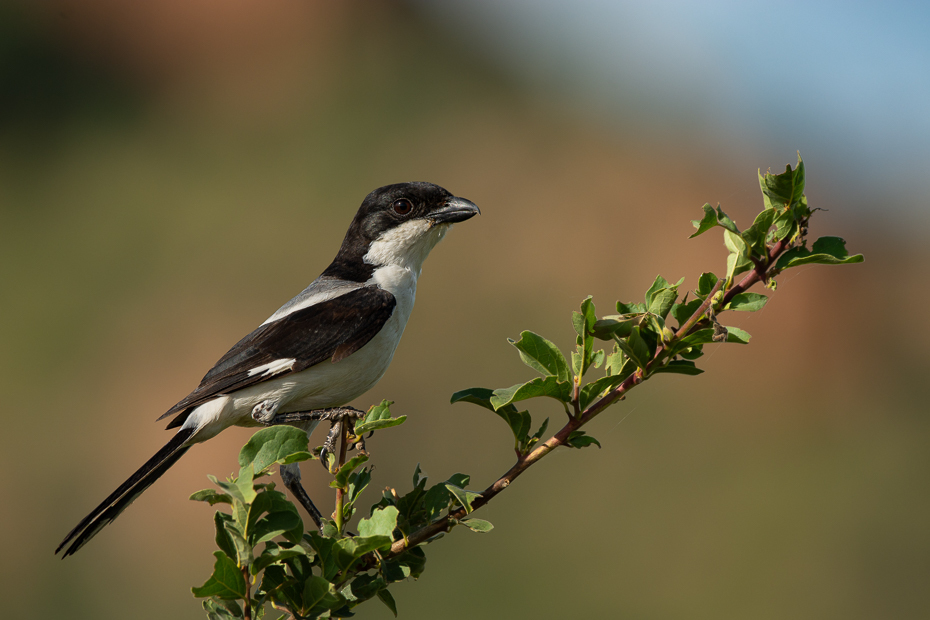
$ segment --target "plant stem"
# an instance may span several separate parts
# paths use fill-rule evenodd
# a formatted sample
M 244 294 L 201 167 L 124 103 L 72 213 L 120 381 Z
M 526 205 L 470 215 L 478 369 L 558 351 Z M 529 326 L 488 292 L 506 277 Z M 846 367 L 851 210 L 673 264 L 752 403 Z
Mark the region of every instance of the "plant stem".
M 336 491 L 336 502 L 334 518 L 338 536 L 341 537 L 343 532 L 344 526 L 343 518 L 344 506 L 345 488 L 339 487 Z M 340 445 L 338 461 L 338 468 L 341 469 L 345 463 L 347 451 L 347 426 L 343 422 L 340 432 Z
M 252 612 L 250 596 L 250 578 L 248 565 L 241 568 L 241 569 L 245 585 L 244 612 L 244 620 L 252 620 Z

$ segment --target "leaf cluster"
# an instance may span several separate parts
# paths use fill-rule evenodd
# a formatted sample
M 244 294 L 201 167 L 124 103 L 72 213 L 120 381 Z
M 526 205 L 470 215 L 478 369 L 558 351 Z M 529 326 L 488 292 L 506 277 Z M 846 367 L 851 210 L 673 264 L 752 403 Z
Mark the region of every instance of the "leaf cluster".
M 344 526 L 356 512 L 356 503 L 371 481 L 371 467 L 362 467 L 369 455 L 357 454 L 336 469 L 330 486 L 342 493 L 341 518 L 325 519 L 322 531 L 305 531 L 297 508 L 267 479 L 273 466 L 311 459 L 306 432 L 290 426 L 274 426 L 255 432 L 239 454 L 240 471 L 224 481 L 209 476 L 217 488 L 198 491 L 190 499 L 228 507 L 214 514 L 216 550 L 213 572 L 204 584 L 191 590 L 196 598 L 204 598 L 203 606 L 211 620 L 264 617 L 267 604 L 293 618 L 351 617 L 353 608 L 369 599 L 378 599 L 396 615 L 396 604 L 388 588 L 393 583 L 422 575 L 427 557 L 420 546 L 394 556 L 386 555 L 393 543 L 454 508 L 465 505 L 469 510 L 476 493 L 467 489 L 469 477 L 460 473 L 429 489 L 418 465 L 414 477 L 413 490 L 400 498 L 392 489 L 370 508 L 369 516 L 359 521 L 357 534 L 346 533 Z M 382 401 L 355 424 L 355 432 L 368 432 L 400 425 L 405 417 L 391 418 L 389 401 Z M 490 531 L 491 523 L 476 519 L 449 522 L 449 528 L 460 523 L 477 532 Z
M 524 330 L 518 340 L 509 340 L 523 362 L 541 376 L 502 389 L 471 388 L 454 393 L 450 402 L 470 402 L 496 413 L 512 431 L 518 462 L 528 457 L 543 438 L 548 425 L 548 418 L 530 435 L 533 425 L 530 413 L 515 403 L 541 397 L 560 401 L 570 420 L 558 434 L 556 444 L 578 448 L 601 444 L 578 428 L 609 405 L 616 403 L 623 392 L 659 373 L 694 375 L 704 372 L 695 363 L 704 353 L 705 346 L 720 343 L 747 344 L 751 336 L 739 328 L 722 326 L 716 317 L 726 311 L 758 312 L 769 301 L 766 295 L 744 290 L 754 282 L 736 285 L 735 277 L 748 271 L 774 289 L 774 277 L 782 270 L 804 264 L 848 264 L 862 261 L 862 255 L 848 256 L 843 239 L 822 236 L 809 251 L 806 247 L 807 225 L 812 213 L 804 193 L 806 171 L 800 156 L 794 170 L 789 165 L 783 174 L 758 174 L 764 207 L 748 228 L 742 231 L 720 206 L 703 205 L 704 217 L 693 221 L 695 237 L 717 227 L 723 228 L 724 243 L 729 252 L 725 274 L 722 278 L 711 272 L 702 273 L 694 291 L 680 293 L 684 278 L 672 283 L 659 274 L 639 302 L 616 302 L 616 313 L 598 318 L 592 299 L 588 296 L 572 314 L 572 326 L 576 335 L 576 348 L 568 357 L 546 337 Z M 603 367 L 603 375 L 591 380 L 586 373 Z

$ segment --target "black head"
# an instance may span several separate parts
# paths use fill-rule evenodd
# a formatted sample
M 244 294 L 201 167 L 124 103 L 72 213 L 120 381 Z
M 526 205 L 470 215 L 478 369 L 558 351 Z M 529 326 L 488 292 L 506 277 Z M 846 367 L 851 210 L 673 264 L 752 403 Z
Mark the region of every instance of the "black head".
M 322 275 L 360 282 L 366 281 L 370 278 L 375 266 L 370 259 L 366 262 L 365 258 L 369 253 L 373 242 L 390 238 L 390 231 L 403 231 L 403 243 L 411 244 L 424 237 L 426 247 L 421 260 L 442 236 L 451 224 L 464 221 L 480 213 L 479 209 L 468 200 L 456 197 L 440 186 L 425 182 L 410 182 L 384 186 L 373 191 L 364 199 L 349 228 L 336 258 Z M 436 238 L 431 244 L 425 238 L 428 234 Z

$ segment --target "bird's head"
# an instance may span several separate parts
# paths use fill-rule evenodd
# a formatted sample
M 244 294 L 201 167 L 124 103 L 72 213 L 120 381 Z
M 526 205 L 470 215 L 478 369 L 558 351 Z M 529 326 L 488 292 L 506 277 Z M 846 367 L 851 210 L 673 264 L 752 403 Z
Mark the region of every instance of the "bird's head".
M 452 224 L 464 221 L 480 213 L 478 207 L 468 200 L 454 196 L 442 187 L 427 182 L 411 182 L 385 186 L 372 191 L 362 203 L 348 231 L 340 251 L 342 259 L 355 259 L 376 267 L 394 265 L 419 273 L 428 254 L 443 237 Z

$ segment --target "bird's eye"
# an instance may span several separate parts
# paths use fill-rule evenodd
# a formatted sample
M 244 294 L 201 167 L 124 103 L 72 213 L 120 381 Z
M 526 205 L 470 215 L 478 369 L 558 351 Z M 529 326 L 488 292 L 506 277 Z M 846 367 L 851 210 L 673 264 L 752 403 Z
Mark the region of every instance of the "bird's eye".
M 393 202 L 392 207 L 395 213 L 399 215 L 406 215 L 412 210 L 413 206 L 411 202 L 407 199 L 403 198 L 397 200 Z

